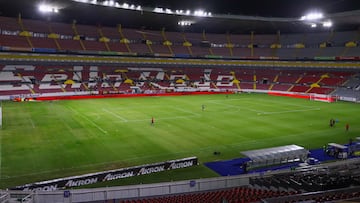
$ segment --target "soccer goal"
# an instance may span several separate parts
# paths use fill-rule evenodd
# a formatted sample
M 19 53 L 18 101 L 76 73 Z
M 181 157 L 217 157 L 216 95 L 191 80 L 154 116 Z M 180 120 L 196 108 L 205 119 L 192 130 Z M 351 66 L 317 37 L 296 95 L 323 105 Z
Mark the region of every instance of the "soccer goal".
M 337 97 L 335 96 L 330 95 L 316 94 L 310 94 L 309 97 L 310 100 L 315 101 L 328 102 L 330 103 L 335 102 L 337 101 Z

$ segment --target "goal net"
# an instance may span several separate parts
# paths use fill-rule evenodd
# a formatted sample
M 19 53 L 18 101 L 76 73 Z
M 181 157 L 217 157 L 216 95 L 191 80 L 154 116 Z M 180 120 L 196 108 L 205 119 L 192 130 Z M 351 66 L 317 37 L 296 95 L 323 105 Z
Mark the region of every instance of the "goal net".
M 328 102 L 330 103 L 335 102 L 337 101 L 337 97 L 335 96 L 330 95 L 316 94 L 310 94 L 309 97 L 309 99 L 315 101 Z

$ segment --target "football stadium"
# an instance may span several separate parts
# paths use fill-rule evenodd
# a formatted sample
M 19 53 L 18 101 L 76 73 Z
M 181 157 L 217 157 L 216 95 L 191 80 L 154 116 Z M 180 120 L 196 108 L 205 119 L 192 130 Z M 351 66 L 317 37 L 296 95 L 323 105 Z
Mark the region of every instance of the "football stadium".
M 354 0 L 308 1 L 297 0 L 271 5 L 266 1 L 255 0 L 241 6 L 238 2 L 192 1 L 173 2 L 159 1 L 77 0 L 28 1 L 0 2 L 0 203 L 61 203 L 180 203 L 321 202 L 360 202 L 360 8 Z

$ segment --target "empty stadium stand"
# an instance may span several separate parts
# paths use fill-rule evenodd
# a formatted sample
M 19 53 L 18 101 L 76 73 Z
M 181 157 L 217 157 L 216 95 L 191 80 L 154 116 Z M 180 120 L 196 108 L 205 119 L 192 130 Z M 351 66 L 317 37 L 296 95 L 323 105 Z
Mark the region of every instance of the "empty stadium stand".
M 276 191 L 265 189 L 258 189 L 243 187 L 234 188 L 223 190 L 212 191 L 200 193 L 187 194 L 179 195 L 167 196 L 143 199 L 127 200 L 120 201 L 120 203 L 153 203 L 157 202 L 166 203 L 175 203 L 173 202 L 182 203 L 191 203 L 200 202 L 217 203 L 221 202 L 234 203 L 242 203 L 257 202 L 265 198 L 278 197 L 292 195 L 298 193 L 293 191 Z
M 31 48 L 50 48 L 55 50 L 110 51 L 116 51 L 126 53 L 151 54 L 159 54 L 165 56 L 174 56 L 213 57 L 236 58 L 247 57 L 254 58 L 264 57 L 286 59 L 313 59 L 317 57 L 358 57 L 360 52 L 360 48 L 356 42 L 360 34 L 356 31 L 332 32 L 328 32 L 305 34 L 282 34 L 278 33 L 270 34 L 253 34 L 255 33 L 233 35 L 229 34 L 195 33 L 180 33 L 163 31 L 141 30 L 118 27 L 100 27 L 76 24 L 75 22 L 69 24 L 56 22 L 32 20 L 17 18 L 0 17 L 0 28 L 2 31 L 0 35 L 0 46 Z
M 112 66 L 65 66 L 21 65 L 0 65 L 0 95 L 39 94 L 62 92 L 95 91 L 120 93 L 133 92 L 131 87 L 135 87 L 142 92 L 150 89 L 153 91 L 158 91 L 162 90 L 175 91 L 179 88 L 194 88 L 199 91 L 220 90 L 240 91 L 245 90 L 274 91 L 305 93 L 330 94 L 337 96 L 352 97 L 354 94 L 357 99 L 359 92 L 359 79 L 355 71 L 351 72 L 346 72 L 334 70 L 319 71 L 315 73 L 308 70 L 301 70 L 291 71 L 275 69 L 234 68 L 230 69 L 218 68 L 153 68 L 149 67 L 139 68 L 119 68 Z

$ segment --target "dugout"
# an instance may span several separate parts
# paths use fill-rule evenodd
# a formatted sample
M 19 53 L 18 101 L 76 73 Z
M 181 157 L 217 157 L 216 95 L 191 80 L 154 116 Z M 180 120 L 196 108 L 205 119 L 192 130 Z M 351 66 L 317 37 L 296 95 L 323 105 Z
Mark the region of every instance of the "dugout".
M 328 143 L 326 153 L 330 156 L 332 156 L 336 158 L 345 159 L 348 157 L 348 148 L 347 146 L 335 143 Z
M 251 159 L 247 163 L 247 167 L 250 168 L 266 167 L 267 166 L 283 164 L 293 162 L 301 161 L 305 161 L 308 157 L 309 151 L 307 150 L 303 147 L 296 145 L 288 145 L 284 146 L 281 146 L 277 147 L 246 151 L 240 153 Z

